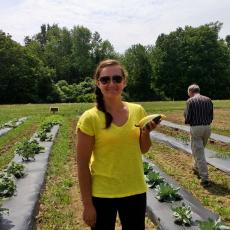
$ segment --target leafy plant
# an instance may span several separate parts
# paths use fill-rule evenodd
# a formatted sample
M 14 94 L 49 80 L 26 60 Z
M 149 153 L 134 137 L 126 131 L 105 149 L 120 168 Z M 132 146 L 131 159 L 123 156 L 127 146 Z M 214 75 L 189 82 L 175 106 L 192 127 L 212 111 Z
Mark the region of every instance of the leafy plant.
M 12 162 L 8 167 L 6 171 L 9 174 L 13 174 L 16 178 L 20 178 L 24 176 L 25 172 L 24 173 L 25 166 L 23 164 L 19 163 Z
M 22 156 L 22 160 L 24 161 L 24 160 L 28 161 L 31 157 L 34 161 L 35 157 L 34 159 L 35 154 L 37 154 L 43 149 L 44 149 L 43 147 L 39 146 L 38 142 L 35 140 L 30 141 L 26 140 L 21 141 L 23 142 L 18 143 L 15 152 L 15 154 Z
M 13 119 L 13 120 L 6 123 L 0 126 L 0 128 L 13 128 L 17 127 L 17 124 L 16 124 L 18 120 L 17 119 Z
M 40 140 L 41 141 L 51 141 L 52 139 L 52 135 L 48 135 L 47 132 L 50 132 L 53 126 L 62 123 L 58 120 L 60 120 L 60 118 L 56 116 L 53 116 L 49 118 L 50 120 L 45 121 L 41 126 L 37 134 L 37 136 Z
M 147 162 L 143 162 L 144 173 L 145 175 L 152 171 L 153 169 L 153 167 Z
M 47 131 L 41 130 L 37 133 L 37 137 L 41 140 L 39 141 L 51 141 L 52 139 L 52 135 L 49 135 L 45 132 Z
M 41 150 L 44 150 L 44 147 L 40 146 L 38 141 L 34 139 L 29 141 L 31 149 L 33 150 L 35 154 L 38 154 L 43 151 Z
M 154 188 L 158 185 L 161 185 L 159 184 L 164 183 L 164 178 L 160 176 L 161 175 L 157 172 L 154 171 L 150 172 L 149 172 L 146 177 L 146 180 L 150 188 Z
M 192 223 L 192 213 L 191 208 L 190 206 L 186 206 L 185 203 L 182 203 L 182 206 L 177 206 L 179 207 L 172 208 L 173 212 L 173 216 L 175 217 L 175 222 L 176 224 L 190 226 Z
M 46 132 L 50 132 L 52 127 L 53 127 L 54 123 L 52 122 L 47 122 L 42 124 L 40 129 Z
M 58 120 L 61 120 L 57 118 L 59 117 L 52 116 L 54 117 L 50 117 L 50 120 L 46 121 L 43 123 L 42 124 L 40 128 L 40 130 L 44 130 L 46 132 L 50 132 L 52 127 L 55 125 L 62 123 Z
M 178 192 L 180 188 L 174 188 L 170 185 L 166 183 L 161 183 L 161 184 L 156 186 L 156 198 L 160 201 L 164 202 L 164 201 L 166 202 L 177 201 L 182 199 L 181 195 L 178 194 Z
M 0 218 L 1 218 L 3 214 L 9 214 L 9 209 L 3 208 L 0 207 Z
M 204 221 L 197 221 L 199 225 L 200 230 L 230 230 L 230 227 L 223 225 L 223 223 L 222 223 L 220 218 L 216 219 L 218 220 L 214 220 L 210 218 L 208 220 Z
M 1 173 L 0 176 L 0 197 L 9 197 L 13 196 L 16 190 L 16 186 L 14 176 L 6 173 Z

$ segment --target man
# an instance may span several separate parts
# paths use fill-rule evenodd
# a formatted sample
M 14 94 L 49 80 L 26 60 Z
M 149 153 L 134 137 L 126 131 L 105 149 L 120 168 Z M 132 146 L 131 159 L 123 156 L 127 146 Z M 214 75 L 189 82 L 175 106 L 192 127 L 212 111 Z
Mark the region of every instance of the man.
M 193 171 L 201 180 L 201 184 L 203 187 L 207 187 L 210 185 L 208 175 L 208 170 L 204 152 L 204 148 L 207 143 L 209 136 L 210 138 L 211 130 L 210 125 L 213 119 L 213 104 L 210 98 L 207 97 L 200 94 L 200 89 L 198 85 L 193 84 L 188 87 L 188 94 L 189 98 L 186 103 L 186 108 L 184 114 L 185 120 L 185 124 L 189 124 L 190 126 L 191 143 L 192 153 L 194 158 L 194 162 Z

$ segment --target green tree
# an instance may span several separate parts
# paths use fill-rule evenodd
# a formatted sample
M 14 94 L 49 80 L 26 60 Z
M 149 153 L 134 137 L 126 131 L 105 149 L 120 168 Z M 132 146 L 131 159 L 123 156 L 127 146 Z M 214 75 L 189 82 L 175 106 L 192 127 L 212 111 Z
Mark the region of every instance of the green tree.
M 73 45 L 72 48 L 71 59 L 73 63 L 72 62 L 71 71 L 74 73 L 75 77 L 75 81 L 73 82 L 79 83 L 77 82 L 83 81 L 86 76 L 90 76 L 92 72 L 91 73 L 92 66 L 91 57 L 90 59 L 91 42 L 92 34 L 90 30 L 82 26 L 77 26 L 76 28 L 75 26 L 71 32 Z
M 91 50 L 91 54 L 92 62 L 94 63 L 93 70 L 97 66 L 99 62 L 107 58 L 114 59 L 118 58 L 118 56 L 115 51 L 114 48 L 111 43 L 107 40 L 103 41 L 101 38 L 99 33 L 97 32 L 95 32 L 92 36 L 91 45 L 92 43 Z
M 130 100 L 143 101 L 147 100 L 151 100 L 154 96 L 154 94 L 152 90 L 151 89 L 151 84 L 152 70 L 151 66 L 145 47 L 140 44 L 136 44 L 138 45 L 134 45 L 125 52 L 124 56 L 122 61 L 127 70 L 129 74 L 128 83 L 126 90 L 126 92 Z
M 226 42 L 228 47 L 230 47 L 230 35 L 227 35 L 225 39 Z
M 164 92 L 167 97 L 178 100 L 186 98 L 186 90 L 189 84 L 194 83 L 194 82 L 200 85 L 203 94 L 207 95 L 214 99 L 216 98 L 220 99 L 229 97 L 229 88 L 223 86 L 229 85 L 229 55 L 226 48 L 226 44 L 221 40 L 218 39 L 218 33 L 221 28 L 222 24 L 217 22 L 199 26 L 201 27 L 194 28 L 190 26 L 186 26 L 185 29 L 179 28 L 176 31 L 172 32 L 168 35 L 161 34 L 156 41 L 153 66 L 154 74 L 156 77 L 156 85 L 160 90 Z
M 46 80 L 45 88 L 52 88 L 52 83 L 51 79 L 54 72 L 48 68 L 44 66 L 43 62 L 36 56 L 24 47 L 17 43 L 12 40 L 10 36 L 5 34 L 4 32 L 0 31 L 0 82 L 1 80 L 0 89 L 0 99 L 1 103 L 20 103 L 37 102 L 41 102 L 43 98 L 39 98 L 39 94 L 43 96 L 44 101 L 50 92 L 50 90 L 43 90 L 42 94 L 38 91 L 40 90 L 38 86 L 42 84 L 42 81 Z

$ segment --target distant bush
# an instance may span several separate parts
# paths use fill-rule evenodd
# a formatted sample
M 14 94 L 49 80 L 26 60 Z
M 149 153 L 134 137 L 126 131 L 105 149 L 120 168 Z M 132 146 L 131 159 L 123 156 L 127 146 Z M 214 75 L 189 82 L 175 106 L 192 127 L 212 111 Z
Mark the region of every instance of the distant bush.
M 78 96 L 77 98 L 77 102 L 94 102 L 95 100 L 95 94 L 93 93 L 89 93 L 87 94 Z

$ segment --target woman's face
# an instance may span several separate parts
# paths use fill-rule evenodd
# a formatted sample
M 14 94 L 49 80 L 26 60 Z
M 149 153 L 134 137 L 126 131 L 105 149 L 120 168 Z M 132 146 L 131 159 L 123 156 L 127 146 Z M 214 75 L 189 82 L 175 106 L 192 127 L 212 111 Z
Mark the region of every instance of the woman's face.
M 122 72 L 119 66 L 115 65 L 116 66 L 110 66 L 103 68 L 96 82 L 97 86 L 100 88 L 102 93 L 104 97 L 113 97 L 120 96 L 122 92 L 126 85 L 126 82 L 122 74 Z

